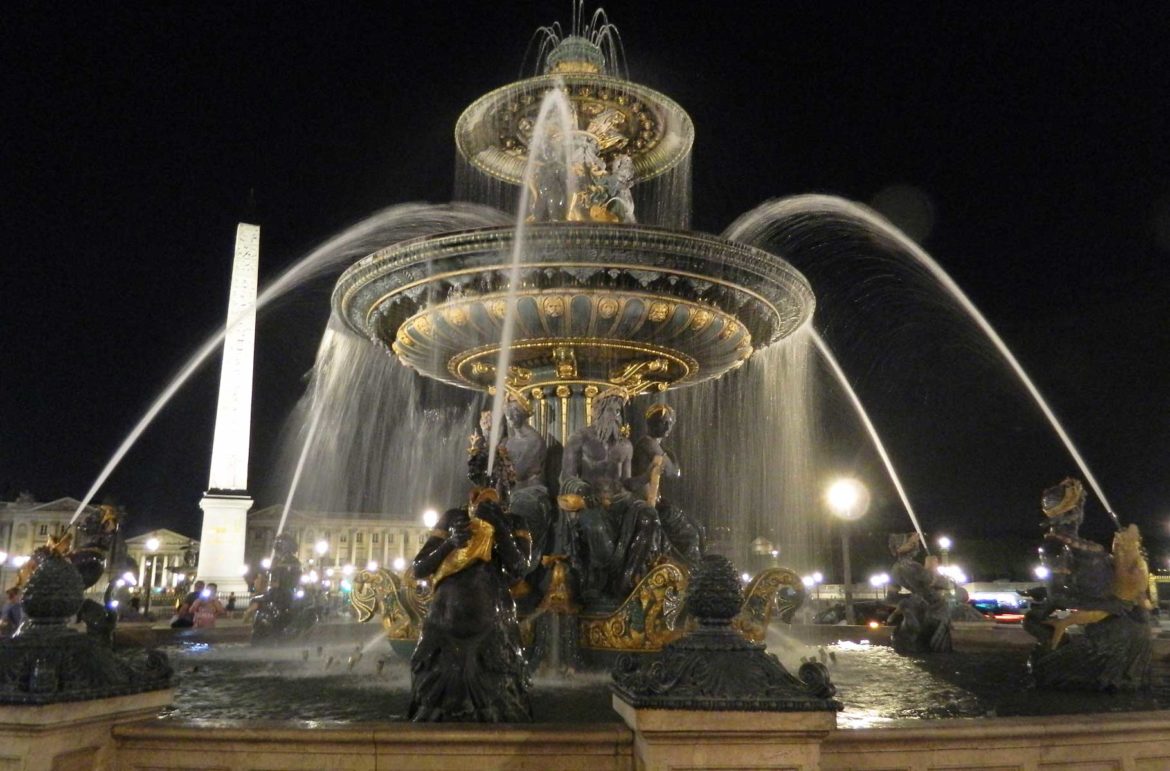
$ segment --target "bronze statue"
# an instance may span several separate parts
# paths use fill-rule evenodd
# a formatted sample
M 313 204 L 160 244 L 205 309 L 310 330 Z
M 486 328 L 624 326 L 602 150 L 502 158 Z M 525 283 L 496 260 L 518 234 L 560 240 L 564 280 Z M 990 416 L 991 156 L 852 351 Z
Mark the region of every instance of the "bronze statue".
M 916 558 L 922 546 L 919 534 L 915 532 L 907 534 L 891 534 L 888 539 L 889 550 L 896 560 L 891 569 L 890 590 L 896 592 L 900 586 L 910 594 L 899 595 L 896 607 L 889 620 L 896 625 L 892 636 L 895 650 L 903 654 L 938 652 L 950 652 L 952 648 L 952 626 L 953 604 L 951 600 L 953 588 L 951 580 L 938 572 L 933 558 L 928 557 L 926 564 L 918 562 Z
M 587 604 L 612 603 L 627 596 L 665 548 L 657 509 L 645 500 L 632 494 L 626 486 L 631 480 L 633 446 L 623 430 L 622 409 L 629 396 L 623 388 L 615 386 L 594 398 L 594 422 L 574 432 L 565 445 L 558 502 L 570 523 L 571 541 L 569 548 L 571 563 L 578 577 L 582 597 Z
M 654 404 L 645 411 L 646 434 L 640 438 L 634 447 L 632 463 L 632 480 L 628 486 L 637 495 L 656 507 L 663 530 L 676 556 L 693 567 L 700 561 L 703 551 L 703 532 L 701 526 L 661 494 L 662 481 L 678 479 L 681 475 L 681 470 L 674 456 L 662 446 L 662 441 L 670 435 L 676 420 L 675 410 L 664 404 Z
M 1027 611 L 1023 627 L 1039 641 L 1030 656 L 1031 671 L 1040 687 L 1075 690 L 1110 690 L 1146 688 L 1150 683 L 1151 643 L 1149 629 L 1149 572 L 1137 526 L 1118 527 L 1109 553 L 1099 544 L 1081 537 L 1078 530 L 1084 519 L 1085 491 L 1079 480 L 1069 478 L 1044 492 L 1042 498 L 1045 532 L 1042 559 L 1049 571 L 1047 600 Z M 1081 634 L 1068 635 L 1070 628 L 1080 626 Z
M 470 506 L 446 510 L 412 564 L 415 578 L 432 582 L 433 592 L 417 645 L 411 659 L 411 702 L 408 715 L 413 721 L 446 722 L 524 722 L 532 719 L 528 695 L 530 682 L 521 645 L 515 605 L 508 588 L 525 574 L 530 560 L 530 541 L 517 535 L 520 523 L 505 512 L 494 489 L 480 487 L 474 491 Z
M 318 601 L 318 592 L 315 585 L 300 583 L 303 573 L 300 561 L 296 555 L 298 544 L 288 533 L 277 536 L 274 543 L 272 562 L 266 577 L 264 592 L 253 599 L 245 614 L 253 616 L 252 639 L 253 644 L 295 639 L 305 633 L 319 622 L 321 610 Z

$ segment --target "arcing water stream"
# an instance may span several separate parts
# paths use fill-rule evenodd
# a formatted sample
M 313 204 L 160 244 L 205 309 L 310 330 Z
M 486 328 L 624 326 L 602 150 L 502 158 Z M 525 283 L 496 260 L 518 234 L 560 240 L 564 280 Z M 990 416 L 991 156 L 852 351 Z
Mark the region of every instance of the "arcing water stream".
M 791 197 L 767 202 L 738 218 L 723 234 L 728 238 L 772 249 L 800 267 L 798 256 L 786 252 L 785 241 L 799 237 L 807 229 L 823 228 L 827 225 L 851 227 L 890 246 L 896 253 L 906 255 L 932 275 L 991 342 L 1025 388 L 1060 439 L 1107 512 L 1116 519 L 1112 508 L 1096 479 L 1053 411 L 1017 359 L 985 317 L 943 268 L 919 246 L 879 215 L 862 205 L 834 196 L 809 194 Z
M 506 224 L 507 216 L 493 208 L 471 204 L 455 204 L 435 205 L 413 203 L 392 206 L 379 211 L 330 239 L 290 267 L 258 295 L 254 310 L 258 312 L 269 303 L 331 268 L 350 265 L 355 259 L 389 243 L 455 229 Z M 201 345 L 154 401 L 116 450 L 81 501 L 69 524 L 75 523 L 95 495 L 140 436 L 198 368 L 213 354 L 218 351 L 230 328 L 225 327 L 217 332 Z M 251 312 L 246 311 L 237 317 L 237 321 L 249 316 Z

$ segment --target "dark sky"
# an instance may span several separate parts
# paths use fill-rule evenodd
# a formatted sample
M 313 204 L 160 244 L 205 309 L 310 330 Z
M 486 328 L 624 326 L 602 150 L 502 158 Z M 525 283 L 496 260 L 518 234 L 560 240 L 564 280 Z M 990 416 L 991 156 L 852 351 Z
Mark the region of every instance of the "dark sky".
M 29 489 L 41 499 L 83 495 L 117 445 L 193 350 L 224 318 L 235 222 L 246 218 L 262 224 L 262 283 L 341 228 L 392 202 L 449 200 L 453 181 L 453 122 L 482 93 L 515 79 L 532 30 L 569 14 L 569 1 L 535 3 L 194 3 L 14 4 L 3 9 L 2 94 L 0 372 L 0 485 L 6 494 Z M 982 308 L 1053 402 L 1123 519 L 1145 525 L 1150 540 L 1164 537 L 1170 497 L 1170 300 L 1170 64 L 1164 4 L 1042 3 L 829 3 L 608 2 L 605 6 L 622 33 L 632 78 L 673 96 L 694 118 L 694 227 L 715 233 L 763 199 L 821 191 L 868 203 L 891 185 L 913 186 L 931 201 L 934 224 L 922 243 Z M 956 323 L 921 314 L 903 297 L 878 304 L 908 319 L 903 342 L 867 339 L 826 298 L 842 342 L 868 340 L 868 350 L 840 351 L 905 477 L 928 530 L 951 529 L 960 536 L 1035 532 L 1038 491 L 1076 469 L 995 357 Z M 207 482 L 218 359 L 182 392 L 103 488 L 142 524 L 163 524 L 198 535 L 198 500 Z M 285 301 L 259 324 L 252 472 L 259 495 L 283 418 L 297 398 L 328 310 L 327 282 Z M 863 438 L 853 435 L 857 464 L 873 466 Z M 899 377 L 916 363 L 933 377 Z M 875 529 L 904 516 L 894 507 Z

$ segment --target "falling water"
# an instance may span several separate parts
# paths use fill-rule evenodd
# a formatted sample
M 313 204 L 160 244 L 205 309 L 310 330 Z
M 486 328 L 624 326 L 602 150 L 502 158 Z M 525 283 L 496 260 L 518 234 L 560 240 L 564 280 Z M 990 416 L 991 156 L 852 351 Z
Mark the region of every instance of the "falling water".
M 310 418 L 308 431 L 296 464 L 276 532 L 277 537 L 283 533 L 286 521 L 308 457 L 309 451 L 317 434 L 323 411 L 320 406 L 323 402 L 315 392 L 310 409 Z M 332 349 L 331 338 L 338 333 L 331 328 L 327 328 L 322 340 L 321 349 Z M 320 383 L 320 379 L 314 379 L 314 385 Z M 320 348 L 317 356 L 320 360 Z
M 812 329 L 810 333 L 818 350 L 835 375 L 840 385 L 844 389 L 850 400 L 852 405 L 865 426 L 899 496 L 912 522 L 927 553 L 929 553 L 929 546 L 924 533 L 887 451 L 858 396 L 850 384 L 844 372 L 824 340 L 816 331 Z
M 806 329 L 753 355 L 742 367 L 718 380 L 672 391 L 668 400 L 677 410 L 677 426 L 664 445 L 677 455 L 683 477 L 664 485 L 663 495 L 681 504 L 689 513 L 707 526 L 709 550 L 726 555 L 745 569 L 758 569 L 766 555 L 751 555 L 750 543 L 759 536 L 773 543 L 783 564 L 798 570 L 816 570 L 829 527 L 820 500 L 818 477 L 819 414 L 814 383 L 814 347 Z
M 505 216 L 497 210 L 473 204 L 454 204 L 436 205 L 414 203 L 391 206 L 374 214 L 330 239 L 294 264 L 258 295 L 254 310 L 259 311 L 272 301 L 332 268 L 349 265 L 356 257 L 363 256 L 385 245 L 410 238 L 443 232 L 455 229 L 506 224 Z M 155 400 L 116 450 L 81 501 L 69 523 L 74 523 L 132 446 L 174 395 L 209 357 L 219 349 L 230 328 L 220 329 L 200 346 Z M 252 315 L 250 308 L 236 316 L 237 322 Z
M 879 215 L 866 207 L 835 196 L 815 195 L 801 195 L 765 203 L 737 219 L 723 234 L 728 238 L 762 246 L 769 245 L 788 260 L 796 261 L 798 255 L 784 248 L 788 241 L 800 241 L 818 230 L 843 227 L 852 228 L 901 254 L 908 255 L 939 282 L 985 335 L 1008 364 L 1053 428 L 1105 509 L 1112 514 L 1113 510 L 1092 473 L 1060 422 L 1016 358 L 992 326 L 962 290 L 935 260 L 904 234 Z
M 556 139 L 550 128 L 559 128 L 559 137 L 562 147 L 565 191 L 564 200 L 571 203 L 575 191 L 574 178 L 572 171 L 572 135 L 577 125 L 568 99 L 559 87 L 550 90 L 544 95 L 533 130 L 533 140 L 530 146 L 520 192 L 508 278 L 508 287 L 497 363 L 491 414 L 491 428 L 489 437 L 488 474 L 492 472 L 499 439 L 506 395 L 505 385 L 511 358 L 511 349 L 514 335 L 516 294 L 519 287 L 520 265 L 525 252 L 528 210 L 535 183 L 534 176 L 542 156 L 545 144 Z M 558 121 L 559 126 L 549 126 L 549 119 Z
M 463 475 L 459 460 L 475 417 L 477 404 L 468 404 L 464 391 L 423 379 L 366 340 L 347 331 L 335 317 L 324 335 L 307 392 L 290 419 L 280 468 L 292 469 L 287 498 L 299 509 L 317 512 L 377 512 L 400 518 L 414 518 L 424 508 L 444 508 L 462 497 Z

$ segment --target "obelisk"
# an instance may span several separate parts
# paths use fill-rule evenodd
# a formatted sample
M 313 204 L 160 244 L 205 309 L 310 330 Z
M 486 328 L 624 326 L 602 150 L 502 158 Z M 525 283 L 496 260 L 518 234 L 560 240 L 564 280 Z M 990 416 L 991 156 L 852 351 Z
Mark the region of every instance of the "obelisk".
M 259 226 L 240 222 L 237 229 L 212 453 L 209 486 L 200 503 L 204 513 L 197 575 L 203 582 L 216 583 L 223 600 L 232 591 L 246 599 L 247 585 L 243 575 L 247 514 L 253 503 L 247 490 L 257 289 L 258 276 Z

